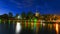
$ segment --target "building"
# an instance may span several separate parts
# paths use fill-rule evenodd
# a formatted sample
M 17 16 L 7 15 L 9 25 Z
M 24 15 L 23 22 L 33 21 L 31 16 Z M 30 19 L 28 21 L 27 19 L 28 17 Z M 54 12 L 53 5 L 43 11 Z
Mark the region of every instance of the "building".
M 37 17 L 40 15 L 39 12 L 36 12 L 35 15 Z

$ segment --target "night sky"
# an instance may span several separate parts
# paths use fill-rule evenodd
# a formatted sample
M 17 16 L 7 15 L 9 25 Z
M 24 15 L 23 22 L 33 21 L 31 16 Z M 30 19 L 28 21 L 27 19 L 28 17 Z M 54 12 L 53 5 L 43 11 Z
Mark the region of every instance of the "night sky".
M 24 11 L 27 13 L 29 11 L 33 11 L 35 14 L 36 10 L 38 10 L 40 14 L 59 14 L 60 12 L 60 0 L 0 0 L 0 15 L 1 15 L 5 13 L 9 14 L 7 13 L 11 12 L 15 15 L 17 13 L 21 14 L 23 10 Z

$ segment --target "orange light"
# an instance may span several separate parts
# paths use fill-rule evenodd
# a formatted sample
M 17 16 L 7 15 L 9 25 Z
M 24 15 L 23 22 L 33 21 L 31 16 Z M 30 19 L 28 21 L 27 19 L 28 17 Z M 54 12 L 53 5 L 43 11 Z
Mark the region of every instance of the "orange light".
M 58 24 L 56 24 L 56 30 L 57 34 L 59 33 L 58 28 Z

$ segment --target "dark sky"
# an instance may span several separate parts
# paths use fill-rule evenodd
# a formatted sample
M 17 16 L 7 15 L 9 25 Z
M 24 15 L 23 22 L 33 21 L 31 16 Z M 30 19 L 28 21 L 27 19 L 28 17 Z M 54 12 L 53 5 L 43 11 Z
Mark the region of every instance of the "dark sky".
M 11 12 L 15 15 L 17 13 L 21 14 L 22 10 L 23 11 L 27 12 L 30 11 L 36 12 L 36 10 L 40 11 L 41 14 L 59 14 L 60 12 L 60 0 L 0 0 L 0 16 L 2 14 Z

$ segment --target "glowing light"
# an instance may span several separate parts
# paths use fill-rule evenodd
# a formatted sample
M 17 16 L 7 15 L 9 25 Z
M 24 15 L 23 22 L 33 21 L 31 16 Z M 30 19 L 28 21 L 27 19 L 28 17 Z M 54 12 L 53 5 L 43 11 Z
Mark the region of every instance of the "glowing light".
M 34 19 L 34 27 L 36 27 L 37 19 Z
M 31 29 L 33 29 L 33 24 L 35 23 L 31 23 Z
M 52 24 L 50 24 L 50 31 L 52 28 Z
M 57 34 L 59 33 L 58 30 L 58 24 L 56 24 L 56 30 Z
M 42 20 L 41 23 L 42 25 Z
M 42 19 L 40 23 L 40 28 L 42 28 L 42 22 L 43 24 Z
M 17 23 L 16 28 L 16 34 L 20 34 L 19 33 L 21 30 L 21 25 L 18 21 Z
M 45 26 L 45 23 L 43 23 L 43 26 Z
M 19 19 L 22 19 L 20 15 L 16 17 Z
M 17 17 L 20 18 L 20 16 Z

